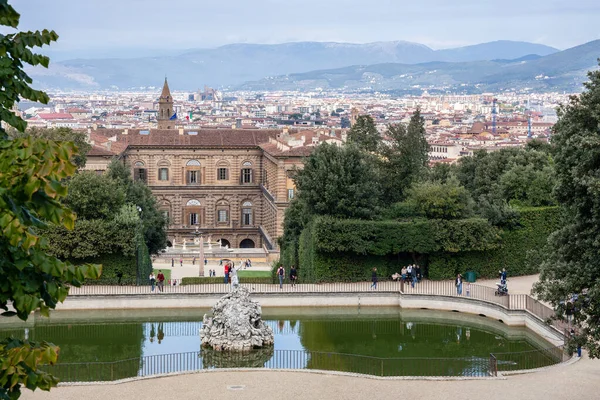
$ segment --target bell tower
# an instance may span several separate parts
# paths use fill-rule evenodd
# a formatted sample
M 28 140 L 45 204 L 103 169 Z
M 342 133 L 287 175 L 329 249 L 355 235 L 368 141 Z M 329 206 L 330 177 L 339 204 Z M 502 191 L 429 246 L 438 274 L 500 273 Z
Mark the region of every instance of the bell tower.
M 175 119 L 171 120 L 170 118 L 175 114 L 173 104 L 173 99 L 171 96 L 170 90 L 168 84 L 166 76 L 165 79 L 161 94 L 159 99 L 158 122 L 158 129 L 175 129 Z

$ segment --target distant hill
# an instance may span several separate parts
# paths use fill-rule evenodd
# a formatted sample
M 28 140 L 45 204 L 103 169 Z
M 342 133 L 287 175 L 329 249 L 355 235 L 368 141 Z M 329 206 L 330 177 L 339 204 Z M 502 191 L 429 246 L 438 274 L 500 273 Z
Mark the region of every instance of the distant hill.
M 437 51 L 421 44 L 402 41 L 360 44 L 324 42 L 301 42 L 270 45 L 258 44 L 234 44 L 211 49 L 190 50 L 177 55 L 170 54 L 156 57 L 79 59 L 73 59 L 52 63 L 49 71 L 38 68 L 29 71 L 37 85 L 42 88 L 75 89 L 131 88 L 140 87 L 159 86 L 163 76 L 167 73 L 171 88 L 192 90 L 207 84 L 215 87 L 230 86 L 271 76 L 325 69 L 338 68 L 350 65 L 369 65 L 383 63 L 415 64 L 439 61 L 458 62 L 483 61 L 497 59 L 512 59 L 532 55 L 544 56 L 557 52 L 555 48 L 543 45 L 523 42 L 500 41 Z
M 528 88 L 544 91 L 556 90 L 579 91 L 588 71 L 598 66 L 597 60 L 600 55 L 600 39 L 576 47 L 541 57 L 530 55 L 511 60 L 502 60 L 459 62 L 432 62 L 415 64 L 386 63 L 371 65 L 358 65 L 342 68 L 313 71 L 268 78 L 240 85 L 238 89 L 255 90 L 312 90 L 318 88 L 330 88 L 354 90 L 366 90 L 385 91 L 434 88 L 452 90 L 465 90 L 469 88 L 484 91 Z

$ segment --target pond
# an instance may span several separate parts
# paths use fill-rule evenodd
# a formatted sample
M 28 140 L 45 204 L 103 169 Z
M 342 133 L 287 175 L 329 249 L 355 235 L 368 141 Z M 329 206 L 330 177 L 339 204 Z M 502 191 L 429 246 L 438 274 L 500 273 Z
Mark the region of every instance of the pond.
M 35 316 L 25 323 L 6 318 L 0 320 L 0 338 L 11 335 L 35 341 L 48 341 L 60 346 L 59 367 L 53 367 L 53 372 L 64 381 L 110 380 L 164 373 L 212 368 L 247 367 L 322 369 L 390 376 L 408 375 L 423 376 L 480 376 L 489 374 L 490 352 L 498 357 L 498 370 L 534 368 L 555 363 L 560 354 L 548 350 L 552 345 L 525 328 L 510 328 L 500 322 L 487 318 L 458 313 L 392 308 L 302 308 L 296 309 L 275 308 L 263 310 L 263 318 L 275 333 L 275 348 L 238 355 L 233 355 L 201 350 L 199 334 L 204 309 L 54 312 L 49 319 Z

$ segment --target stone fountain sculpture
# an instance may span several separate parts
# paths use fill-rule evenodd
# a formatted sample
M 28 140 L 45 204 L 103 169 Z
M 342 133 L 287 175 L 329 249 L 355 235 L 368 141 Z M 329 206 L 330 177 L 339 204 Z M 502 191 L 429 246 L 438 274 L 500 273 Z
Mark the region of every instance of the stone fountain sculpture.
M 272 346 L 274 342 L 273 330 L 263 322 L 261 316 L 261 305 L 249 298 L 249 290 L 244 287 L 237 287 L 220 299 L 212 309 L 213 317 L 204 316 L 202 327 L 200 331 L 201 345 L 205 348 L 211 349 L 215 351 L 246 352 L 256 349 Z

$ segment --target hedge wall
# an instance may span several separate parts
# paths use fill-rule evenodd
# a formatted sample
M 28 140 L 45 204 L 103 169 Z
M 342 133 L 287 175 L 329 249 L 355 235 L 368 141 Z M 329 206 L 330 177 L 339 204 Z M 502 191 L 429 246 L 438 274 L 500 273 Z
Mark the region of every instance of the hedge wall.
M 98 264 L 102 264 L 102 273 L 99 279 L 95 280 L 86 280 L 84 284 L 89 285 L 118 284 L 117 272 L 122 272 L 123 276 L 121 280 L 121 284 L 136 284 L 137 268 L 137 262 L 136 257 L 128 257 L 118 254 L 108 254 L 100 257 L 72 260 L 71 261 L 76 264 L 91 263 Z
M 498 249 L 487 251 L 472 251 L 455 254 L 436 253 L 429 256 L 428 273 L 430 279 L 446 279 L 454 277 L 458 273 L 463 273 L 468 270 L 476 271 L 478 277 L 485 278 L 497 277 L 499 269 L 506 268 L 509 276 L 518 276 L 539 273 L 539 267 L 548 236 L 560 227 L 560 209 L 556 207 L 542 207 L 540 208 L 529 208 L 520 210 L 520 226 L 514 229 L 503 232 L 501 236 L 502 245 Z
M 528 274 L 537 272 L 540 257 L 549 234 L 556 230 L 559 224 L 559 209 L 555 207 L 521 209 L 520 227 L 504 232 L 492 227 L 484 219 L 471 219 L 447 221 L 439 220 L 417 220 L 409 222 L 382 221 L 341 220 L 328 217 L 319 217 L 310 222 L 301 234 L 298 247 L 299 269 L 299 279 L 306 282 L 343 281 L 369 280 L 372 267 L 377 267 L 379 276 L 388 276 L 400 270 L 402 266 L 415 262 L 413 256 L 418 258 L 419 264 L 423 266 L 431 279 L 441 279 L 452 278 L 459 272 L 474 270 L 482 277 L 495 277 L 499 269 L 506 267 L 511 276 Z

